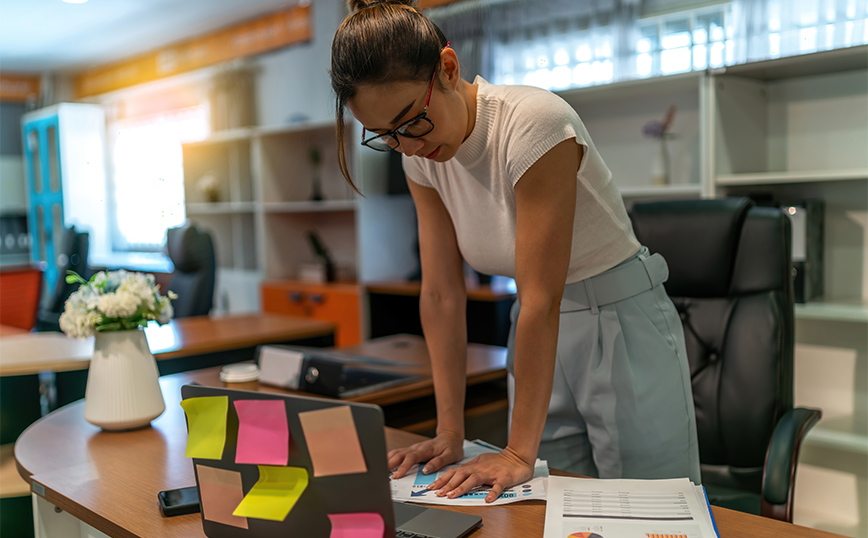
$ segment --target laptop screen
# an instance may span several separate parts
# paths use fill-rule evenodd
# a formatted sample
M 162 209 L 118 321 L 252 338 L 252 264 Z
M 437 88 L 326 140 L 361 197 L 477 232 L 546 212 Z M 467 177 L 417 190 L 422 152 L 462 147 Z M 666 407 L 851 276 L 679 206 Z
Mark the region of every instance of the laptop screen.
M 192 458 L 199 491 L 204 532 L 210 538 L 311 536 L 329 536 L 340 528 L 348 537 L 395 536 L 394 514 L 390 496 L 382 409 L 373 405 L 305 397 L 191 385 L 184 385 L 181 391 L 188 429 L 186 455 Z

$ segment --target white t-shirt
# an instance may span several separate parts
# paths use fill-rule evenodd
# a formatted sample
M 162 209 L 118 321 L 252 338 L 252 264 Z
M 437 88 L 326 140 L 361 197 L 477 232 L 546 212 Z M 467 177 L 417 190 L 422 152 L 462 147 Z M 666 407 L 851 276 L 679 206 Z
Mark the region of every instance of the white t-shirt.
M 461 254 L 470 266 L 485 274 L 515 277 L 516 202 L 514 186 L 533 163 L 560 142 L 574 137 L 584 148 L 584 156 L 577 174 L 577 190 L 571 252 L 567 284 L 599 274 L 635 254 L 640 249 L 619 192 L 612 182 L 612 175 L 600 156 L 576 111 L 556 94 L 534 87 L 491 85 L 478 76 L 474 82 L 478 86 L 476 121 L 470 136 L 464 141 L 453 159 L 441 164 L 421 157 L 402 157 L 406 176 L 421 186 L 433 188 L 438 192 L 453 221 Z

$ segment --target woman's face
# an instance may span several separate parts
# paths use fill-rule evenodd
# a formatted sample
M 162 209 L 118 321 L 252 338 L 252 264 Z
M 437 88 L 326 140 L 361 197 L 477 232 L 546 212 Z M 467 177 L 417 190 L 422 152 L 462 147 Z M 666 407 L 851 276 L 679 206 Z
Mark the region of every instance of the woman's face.
M 458 93 L 452 88 L 442 89 L 435 81 L 433 85 L 419 81 L 405 81 L 359 86 L 355 96 L 346 103 L 353 114 L 366 130 L 366 137 L 382 134 L 397 128 L 406 122 L 416 117 L 424 111 L 429 89 L 431 94 L 426 115 L 434 127 L 428 134 L 418 138 L 412 138 L 396 135 L 400 145 L 396 150 L 410 156 L 420 156 L 439 162 L 445 162 L 453 157 L 467 134 L 466 112 L 459 99 Z

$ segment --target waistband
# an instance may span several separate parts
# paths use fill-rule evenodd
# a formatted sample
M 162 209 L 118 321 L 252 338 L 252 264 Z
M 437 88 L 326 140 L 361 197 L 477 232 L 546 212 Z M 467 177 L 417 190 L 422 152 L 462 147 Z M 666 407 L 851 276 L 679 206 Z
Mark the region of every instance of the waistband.
M 598 311 L 599 307 L 621 301 L 649 290 L 665 282 L 669 275 L 668 265 L 662 255 L 658 253 L 649 256 L 647 248 L 643 247 L 638 254 L 624 262 L 598 275 L 567 285 L 561 301 L 560 312 L 570 312 L 590 309 L 595 315 Z

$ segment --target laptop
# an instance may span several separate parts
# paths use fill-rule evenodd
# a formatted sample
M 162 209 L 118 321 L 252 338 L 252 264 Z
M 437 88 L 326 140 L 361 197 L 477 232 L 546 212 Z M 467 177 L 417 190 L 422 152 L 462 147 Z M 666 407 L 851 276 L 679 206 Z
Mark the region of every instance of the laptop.
M 375 405 L 316 398 L 185 384 L 181 389 L 182 403 L 187 417 L 188 435 L 187 454 L 192 457 L 200 499 L 203 531 L 210 538 L 236 538 L 250 536 L 269 538 L 296 536 L 329 538 L 334 527 L 345 529 L 341 536 L 463 538 L 482 524 L 481 517 L 441 509 L 393 502 L 391 498 L 382 409 Z M 382 525 L 382 535 L 371 532 Z

